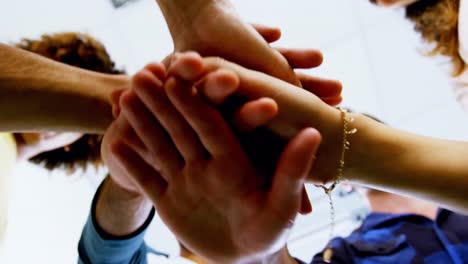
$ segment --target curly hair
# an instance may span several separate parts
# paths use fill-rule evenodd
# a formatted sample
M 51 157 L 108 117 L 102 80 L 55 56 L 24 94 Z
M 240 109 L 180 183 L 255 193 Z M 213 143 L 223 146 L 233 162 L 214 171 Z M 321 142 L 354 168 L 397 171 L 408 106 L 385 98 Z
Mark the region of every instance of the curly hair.
M 453 68 L 453 76 L 457 76 L 463 73 L 466 64 L 459 54 L 458 18 L 460 1 L 458 0 L 421 0 L 406 6 L 406 17 L 414 23 L 414 29 L 421 34 L 422 39 L 427 43 L 435 46 L 429 54 L 430 55 L 442 55 L 450 58 Z
M 16 46 L 20 48 L 66 64 L 93 71 L 109 74 L 123 74 L 124 72 L 117 69 L 105 48 L 99 41 L 86 34 L 67 32 L 48 35 L 44 35 L 38 40 L 23 39 Z M 36 164 L 41 165 L 50 170 L 58 168 L 62 168 L 69 172 L 73 172 L 80 168 L 86 170 L 89 164 L 97 167 L 103 163 L 100 154 L 100 147 L 102 139 L 101 135 L 86 134 L 71 145 L 58 149 L 42 153 L 30 159 L 30 161 Z

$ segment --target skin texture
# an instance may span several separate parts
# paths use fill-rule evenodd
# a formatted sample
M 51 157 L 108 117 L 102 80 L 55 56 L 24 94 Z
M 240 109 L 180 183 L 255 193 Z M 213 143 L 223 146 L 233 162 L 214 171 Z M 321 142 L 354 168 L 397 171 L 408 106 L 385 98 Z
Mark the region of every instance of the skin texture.
M 128 161 L 126 155 L 119 161 L 114 151 L 119 147 L 119 142 L 111 144 L 113 139 L 119 139 L 122 135 L 126 135 L 127 140 L 139 142 L 135 133 L 128 123 L 123 121 L 119 101 L 124 90 L 113 93 L 112 98 L 114 105 L 114 115 L 118 118 L 105 135 L 102 146 L 103 157 L 109 167 L 111 174 L 109 181 L 104 188 L 98 201 L 97 213 L 98 223 L 109 233 L 115 235 L 128 234 L 134 231 L 139 223 L 143 223 L 147 215 L 138 213 L 128 214 L 128 212 L 135 212 L 135 208 L 145 208 L 131 203 L 124 204 L 117 195 L 111 196 L 110 193 L 118 193 L 124 190 L 128 193 L 122 197 L 131 197 L 130 201 L 139 201 L 143 204 L 147 204 L 146 193 L 138 186 L 138 181 L 132 177 L 136 175 L 128 172 L 128 166 L 122 165 L 135 160 Z M 276 115 L 277 108 L 275 102 L 265 97 L 248 103 L 240 110 L 233 121 L 236 127 L 242 131 L 248 131 Z M 341 92 L 342 88 L 340 82 L 309 76 L 302 73 L 297 75 L 304 89 L 317 94 L 320 98 L 330 104 L 338 104 L 341 100 Z M 289 64 L 295 68 L 307 68 L 320 66 L 323 58 L 320 52 L 309 49 L 303 50 L 279 48 L 278 51 L 287 59 Z M 208 86 L 212 85 L 218 88 L 212 90 L 211 98 L 216 104 L 220 104 L 225 100 L 226 92 L 236 87 L 232 87 L 232 73 L 223 71 L 219 71 L 207 76 L 204 82 Z M 270 43 L 279 39 L 281 32 L 277 29 L 263 26 L 255 25 L 255 29 L 261 34 L 264 39 Z M 265 260 L 269 263 L 295 263 L 287 253 L 287 249 L 283 249 L 271 256 L 267 256 Z M 163 81 L 166 77 L 164 68 L 160 65 L 150 64 L 142 71 L 156 76 Z M 312 209 L 308 202 L 307 194 L 302 190 L 301 199 L 301 207 L 297 210 L 302 213 L 309 213 Z M 255 118 L 251 118 L 247 115 L 251 110 L 259 113 Z M 141 77 L 135 76 L 134 81 Z M 134 82 L 133 87 L 139 87 Z M 151 161 L 152 157 L 145 157 Z M 113 191 L 114 187 L 118 191 Z M 315 150 L 311 147 L 310 151 Z M 105 192 L 106 188 L 110 191 Z M 138 162 L 146 162 L 141 160 Z
M 321 159 L 330 170 L 332 156 L 319 154 L 326 143 L 324 137 L 341 130 L 342 122 L 338 111 L 323 103 L 316 97 L 279 80 L 225 61 L 212 58 L 203 59 L 194 53 L 180 55 L 172 62 L 168 78 L 162 65 L 150 65 L 133 78 L 132 91 L 125 92 L 120 99 L 122 111 L 105 138 L 107 152 L 117 170 L 112 178 L 130 192 L 149 198 L 165 222 L 185 245 L 210 263 L 287 263 L 293 261 L 286 250 L 285 245 L 289 229 L 303 199 L 300 182 L 320 179 Z M 346 176 L 355 182 L 433 199 L 447 206 L 461 210 L 466 209 L 465 188 L 466 143 L 445 141 L 417 136 L 393 129 L 356 114 L 353 124 L 360 132 L 351 138 L 352 149 L 348 154 Z M 260 94 L 275 100 L 282 112 L 271 123 L 279 122 L 273 128 L 285 138 L 297 128 L 298 135 L 290 136 L 291 140 L 284 151 L 270 184 L 265 185 L 265 175 L 259 174 L 239 147 L 237 140 L 218 112 L 194 91 L 194 83 L 200 83 L 197 91 L 210 91 L 209 86 L 215 83 L 218 89 L 239 94 L 254 101 Z M 288 124 L 282 127 L 282 118 L 295 122 L 303 121 L 304 127 Z M 307 124 L 315 124 L 323 135 L 319 149 L 320 137 L 316 129 L 307 128 Z M 268 223 L 262 222 L 263 214 L 268 215 Z M 336 114 L 334 127 L 327 130 Z M 217 81 L 203 82 L 211 77 Z M 341 151 L 341 144 L 336 144 L 336 149 Z M 293 115 L 298 111 L 305 111 L 300 115 Z M 451 193 L 444 191 L 450 185 Z M 434 146 L 439 152 L 430 151 Z M 276 193 L 275 186 L 282 189 Z M 322 117 L 328 124 L 319 121 Z M 315 168 L 309 169 L 313 161 Z M 249 219 L 248 224 L 241 219 Z
M 350 137 L 351 148 L 347 153 L 344 177 L 361 184 L 433 201 L 451 209 L 462 212 L 468 212 L 468 206 L 465 191 L 468 186 L 466 178 L 468 150 L 468 143 L 430 138 L 409 133 L 383 125 L 359 114 L 347 114 L 353 118 L 352 127 L 357 128 L 358 133 Z M 322 143 L 317 154 L 317 161 L 313 171 L 309 175 L 309 180 L 314 182 L 327 180 L 336 175 L 336 170 L 342 147 L 341 135 L 342 129 L 342 120 L 338 111 L 319 101 L 317 97 L 312 94 L 303 92 L 286 83 L 271 77 L 216 58 L 204 58 L 202 64 L 206 72 L 216 71 L 221 68 L 233 71 L 238 75 L 241 84 L 235 94 L 251 100 L 264 96 L 271 98 L 278 104 L 279 114 L 267 124 L 270 129 L 284 138 L 288 139 L 303 127 L 313 126 L 322 134 Z M 192 63 L 198 60 L 191 53 L 182 59 Z
M 232 121 L 237 130 L 245 132 L 250 131 L 267 122 L 276 115 L 278 110 L 276 104 L 273 100 L 266 98 L 260 98 L 259 100 L 255 100 L 248 102 L 241 106 L 233 116 Z M 342 84 L 336 80 L 317 77 L 309 75 L 296 71 L 295 73 L 299 81 L 302 88 L 316 95 L 324 102 L 330 105 L 335 106 L 342 102 Z M 323 61 L 323 56 L 320 51 L 313 49 L 301 49 L 281 48 L 274 49 L 281 54 L 295 70 L 302 69 L 309 69 L 319 67 Z M 271 44 L 279 40 L 281 36 L 281 30 L 277 28 L 260 25 L 252 25 L 265 41 Z M 218 106 L 224 102 L 231 93 L 228 91 L 221 92 L 214 82 L 212 86 L 205 87 L 215 87 L 210 91 L 208 91 L 202 94 L 208 97 L 207 99 Z M 113 106 L 113 112 L 114 118 L 118 116 L 120 112 L 119 99 L 125 89 L 115 91 L 111 95 L 111 99 Z M 163 62 L 166 67 L 170 66 L 171 62 L 178 53 L 176 53 L 167 57 Z M 222 78 L 218 81 L 223 82 Z M 210 81 L 208 77 L 207 81 Z
M 314 95 L 287 83 L 263 74 L 249 70 L 221 59 L 213 58 L 208 58 L 203 60 L 196 54 L 192 53 L 188 53 L 179 57 L 177 61 L 173 63 L 174 66 L 189 65 L 200 68 L 206 73 L 216 72 L 220 69 L 225 69 L 235 73 L 239 79 L 239 87 L 236 94 L 250 100 L 267 97 L 275 100 L 278 105 L 278 115 L 268 123 L 268 127 L 280 136 L 276 140 L 282 140 L 289 139 L 304 127 L 315 126 L 319 131 L 327 131 L 317 157 L 320 161 L 322 156 L 327 158 L 322 160 L 323 164 L 318 163 L 314 170 L 314 173 L 310 175 L 310 179 L 316 182 L 322 182 L 335 175 L 341 149 L 340 137 L 341 139 L 342 121 L 339 111 L 328 105 Z M 202 94 L 212 90 L 208 87 L 211 83 L 205 83 L 199 90 Z M 246 111 L 245 116 L 256 115 L 255 111 L 250 112 Z M 317 92 L 327 93 L 327 89 L 322 90 Z M 179 72 L 180 76 L 188 73 Z M 276 85 L 271 85 L 273 80 Z M 211 98 L 207 94 L 206 98 Z M 293 108 L 295 112 L 289 110 Z
M 95 212 L 97 223 L 105 232 L 114 236 L 123 236 L 131 234 L 141 227 L 147 219 L 152 209 L 152 205 L 149 200 L 139 194 L 129 192 L 118 184 L 116 184 L 112 177 L 106 179 L 100 194 L 97 198 L 96 212 Z
M 67 131 L 93 133 L 103 133 L 112 120 L 110 95 L 112 92 L 128 85 L 128 77 L 102 74 L 84 70 L 59 63 L 25 51 L 2 44 L 0 44 L 0 55 L 2 59 L 0 63 L 0 131 L 5 132 L 52 131 L 60 132 Z M 89 115 L 89 109 L 93 109 L 93 115 Z
M 281 157 L 271 184 L 265 185 L 265 176 L 257 172 L 242 149 L 230 128 L 217 111 L 192 90 L 192 86 L 201 74 L 201 69 L 194 65 L 184 68 L 182 76 L 178 74 L 178 65 L 174 64 L 169 72 L 169 77 L 164 80 L 164 66 L 151 64 L 133 78 L 132 91 L 125 92 L 120 99 L 122 111 L 104 137 L 103 150 L 104 157 L 108 161 L 112 179 L 131 193 L 141 193 L 149 198 L 156 207 L 159 215 L 185 245 L 211 263 L 294 263 L 288 255 L 284 245 L 295 217 L 300 208 L 303 197 L 303 182 L 312 165 L 314 153 L 320 142 L 320 136 L 315 129 L 304 129 L 288 143 Z M 221 88 L 230 89 L 238 84 L 234 77 Z M 227 72 L 222 78 L 230 79 Z M 200 110 L 204 113 L 201 117 Z
M 294 84 L 299 85 L 299 81 L 285 58 L 278 52 L 270 48 L 267 42 L 252 27 L 241 20 L 236 13 L 231 3 L 226 0 L 156 0 L 164 15 L 173 39 L 175 51 L 179 52 L 184 51 L 193 50 L 198 52 L 205 56 L 219 56 L 250 68 L 258 70 L 279 78 Z M 237 41 L 230 41 L 235 38 Z
M 415 214 L 425 216 L 430 219 L 435 220 L 439 209 L 437 205 L 426 201 L 412 198 L 390 193 L 374 190 L 367 190 L 365 195 L 369 203 L 371 211 L 374 213 L 399 214 Z

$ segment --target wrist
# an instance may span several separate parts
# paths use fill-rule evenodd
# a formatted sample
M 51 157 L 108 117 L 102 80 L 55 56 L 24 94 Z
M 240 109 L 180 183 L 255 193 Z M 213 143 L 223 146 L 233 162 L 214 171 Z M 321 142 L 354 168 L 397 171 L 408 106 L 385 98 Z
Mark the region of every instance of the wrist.
M 369 178 L 381 174 L 382 171 L 387 171 L 386 162 L 381 162 L 391 157 L 398 158 L 405 152 L 404 149 L 410 142 L 402 142 L 398 132 L 394 129 L 386 125 L 373 120 L 361 114 L 353 113 L 349 116 L 354 119 L 352 127 L 357 129 L 357 134 L 350 136 L 350 149 L 346 160 L 345 173 L 346 178 L 354 182 L 361 183 L 371 183 Z M 388 134 L 394 134 L 390 138 Z
M 67 69 L 60 81 L 55 84 L 57 87 L 53 94 L 47 97 L 53 98 L 50 101 L 56 104 L 56 109 L 63 109 L 63 111 L 54 115 L 57 119 L 73 120 L 73 122 L 69 122 L 64 126 L 60 127 L 57 131 L 69 131 L 96 134 L 104 133 L 113 120 L 111 97 L 112 92 L 129 86 L 130 78 L 124 75 L 119 75 L 105 74 L 64 65 Z M 82 129 L 76 130 L 76 124 L 80 124 Z M 90 116 L 89 109 L 93 109 L 93 114 Z
M 215 19 L 221 14 L 227 13 L 232 8 L 232 4 L 227 0 L 157 0 L 159 6 L 164 16 L 171 34 L 175 47 L 174 47 L 176 51 L 183 51 L 187 49 L 182 45 L 188 45 L 189 50 L 195 48 L 186 42 L 198 42 L 197 35 L 200 31 L 203 32 L 207 31 L 208 25 L 205 24 Z M 189 38 L 184 37 L 189 34 Z M 200 24 L 196 22 L 200 20 Z
M 140 194 L 128 190 L 115 183 L 109 176 L 103 184 L 102 189 L 97 198 L 95 213 L 97 223 L 101 229 L 111 236 L 125 236 L 134 232 L 140 228 L 146 221 L 152 210 L 152 204 L 147 198 Z
M 96 82 L 100 85 L 96 92 L 96 98 L 102 102 L 110 105 L 112 104 L 111 100 L 111 96 L 114 91 L 130 87 L 131 77 L 127 75 L 120 74 L 118 75 L 104 74 L 100 74 L 95 78 L 97 78 Z
M 129 204 L 133 204 L 133 203 L 137 205 L 142 203 L 143 202 L 148 202 L 149 204 L 149 200 L 144 197 L 140 192 L 134 190 L 123 186 L 116 181 L 112 176 L 107 176 L 105 184 L 104 182 L 103 193 L 105 189 L 108 193 L 109 192 L 108 196 L 112 199 L 121 202 L 129 202 Z

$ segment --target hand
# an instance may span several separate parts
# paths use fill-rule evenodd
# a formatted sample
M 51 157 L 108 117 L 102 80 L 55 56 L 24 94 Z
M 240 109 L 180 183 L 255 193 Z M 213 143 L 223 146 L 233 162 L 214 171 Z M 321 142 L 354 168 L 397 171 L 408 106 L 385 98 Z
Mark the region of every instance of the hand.
M 339 81 L 328 79 L 324 79 L 312 76 L 299 72 L 295 72 L 301 87 L 319 97 L 326 103 L 334 106 L 338 104 L 342 101 L 341 93 L 342 89 L 342 85 Z M 319 50 L 313 49 L 302 49 L 280 48 L 273 48 L 278 52 L 286 59 L 291 68 L 295 69 L 309 69 L 317 67 L 321 65 L 323 61 L 323 55 Z M 281 30 L 278 28 L 270 27 L 262 25 L 252 24 L 252 26 L 269 45 L 280 39 L 281 35 Z M 213 103 L 215 103 L 224 99 L 215 93 L 212 94 L 208 93 L 206 94 Z M 170 66 L 169 60 L 173 57 L 169 56 L 165 61 L 166 68 Z
M 317 96 L 329 105 L 335 106 L 341 103 L 342 99 L 341 95 L 342 87 L 341 83 L 337 80 L 325 79 L 312 76 L 296 71 L 296 75 L 300 82 L 301 87 Z M 309 69 L 317 67 L 321 65 L 323 61 L 323 55 L 319 50 L 313 49 L 302 49 L 280 48 L 275 48 L 288 62 L 289 64 L 294 70 L 299 69 Z M 254 24 L 252 25 L 257 32 L 270 44 L 280 39 L 281 35 L 281 30 L 277 28 Z
M 111 143 L 120 137 L 120 133 L 127 133 L 132 132 L 131 128 L 128 126 L 123 118 L 119 118 L 113 122 L 106 131 L 103 137 L 103 140 L 101 144 L 101 155 L 105 164 L 109 170 L 109 174 L 113 181 L 122 188 L 133 194 L 137 196 L 141 194 L 138 188 L 130 176 L 124 171 L 123 171 L 115 157 L 112 154 L 111 147 Z
M 251 131 L 271 121 L 277 115 L 277 107 L 273 100 L 255 100 L 247 103 L 238 109 L 234 115 L 233 121 L 237 130 L 245 132 Z M 341 94 L 342 90 L 342 86 L 340 82 L 335 80 L 319 78 L 299 72 L 295 72 L 302 88 L 312 93 L 331 106 L 335 106 L 342 102 Z M 323 61 L 323 56 L 320 51 L 313 49 L 303 49 L 275 48 L 288 62 L 293 69 L 308 69 L 320 66 Z M 262 37 L 266 41 L 270 44 L 280 39 L 282 31 L 278 28 L 252 24 L 253 27 Z M 209 87 L 215 87 L 212 89 L 205 89 L 204 96 L 211 102 L 219 106 L 229 96 L 233 94 L 229 93 L 224 93 L 218 89 L 214 83 Z M 168 59 L 166 66 L 170 65 Z M 175 58 L 171 57 L 172 61 Z
M 137 186 L 153 201 L 160 216 L 181 242 L 194 252 L 214 263 L 250 263 L 262 259 L 274 259 L 284 252 L 284 246 L 291 227 L 303 199 L 303 184 L 307 173 L 312 166 L 314 154 L 320 141 L 320 136 L 314 128 L 303 129 L 285 148 L 274 175 L 264 175 L 257 172 L 228 126 L 219 113 L 202 99 L 193 89 L 194 80 L 198 80 L 201 69 L 191 64 L 185 76 L 171 76 L 165 81 L 152 70 L 147 68 L 135 76 L 133 90 L 125 92 L 121 98 L 122 111 L 118 120 L 126 119 L 138 137 L 126 131 L 115 130 L 122 137 L 112 142 L 111 150 L 119 165 L 133 178 Z M 225 81 L 223 89 L 231 89 L 239 84 L 233 73 L 226 73 L 223 77 Z
M 136 85 L 134 76 L 129 83 L 128 88 L 117 90 L 111 94 L 111 99 L 113 106 L 113 114 L 116 119 L 109 127 L 104 135 L 101 147 L 101 154 L 103 159 L 109 170 L 111 179 L 122 188 L 132 193 L 137 196 L 143 194 L 135 183 L 131 176 L 126 173 L 119 164 L 112 152 L 111 147 L 111 143 L 122 137 L 138 140 L 137 136 L 133 130 L 120 112 L 119 101 L 123 93 Z M 150 64 L 145 67 L 143 71 L 151 72 L 159 78 L 164 79 L 166 74 L 166 71 L 163 65 L 159 64 Z
M 259 133 L 250 138 L 242 146 L 261 150 L 262 155 L 255 155 L 262 160 L 253 162 L 271 166 L 279 155 L 284 144 L 280 143 L 289 140 L 305 127 L 316 127 L 323 136 L 323 142 L 317 154 L 317 164 L 309 176 L 311 181 L 322 183 L 336 176 L 342 148 L 342 136 L 343 122 L 339 111 L 328 105 L 312 94 L 304 91 L 282 81 L 261 73 L 246 69 L 222 59 L 214 58 L 201 59 L 197 54 L 189 53 L 180 55 L 173 63 L 174 68 L 183 69 L 183 65 L 198 64 L 202 71 L 213 75 L 226 70 L 238 76 L 240 83 L 239 89 L 220 89 L 220 81 L 212 81 L 207 77 L 198 86 L 198 91 L 205 95 L 206 91 L 217 89 L 220 94 L 233 94 L 245 101 L 244 107 L 249 104 L 263 99 L 274 100 L 278 107 L 277 114 L 272 121 L 267 124 L 269 129 L 261 129 Z M 233 108 L 238 107 L 242 104 L 234 104 Z M 182 71 L 177 74 L 183 75 L 187 74 Z
M 271 100 L 257 100 L 259 101 L 250 102 L 239 108 L 233 121 L 237 130 L 242 131 L 250 131 L 271 121 L 277 114 L 276 104 Z M 300 82 L 301 87 L 317 96 L 326 103 L 333 106 L 339 104 L 342 100 L 341 94 L 342 90 L 342 86 L 339 81 L 311 76 L 300 72 L 295 73 Z M 323 61 L 323 56 L 320 51 L 313 49 L 303 49 L 275 48 L 288 62 L 293 69 L 310 69 L 320 66 Z M 270 44 L 280 39 L 282 31 L 278 28 L 252 24 L 253 27 L 262 37 L 266 41 Z M 224 93 L 217 89 L 208 89 L 203 93 L 209 101 L 217 105 L 221 104 L 232 93 Z M 113 114 L 115 118 L 120 114 L 119 98 L 125 89 L 121 89 L 113 93 L 111 97 L 113 108 Z M 174 53 L 164 59 L 163 63 L 166 67 L 170 67 L 171 61 L 174 60 Z
M 285 58 L 275 50 L 270 48 L 268 44 L 251 26 L 241 20 L 236 13 L 232 5 L 227 0 L 203 0 L 179 1 L 157 0 L 167 21 L 173 39 L 175 51 L 178 52 L 192 50 L 196 51 L 205 56 L 219 56 L 230 60 L 249 68 L 261 71 L 296 85 L 300 84 L 297 78 Z

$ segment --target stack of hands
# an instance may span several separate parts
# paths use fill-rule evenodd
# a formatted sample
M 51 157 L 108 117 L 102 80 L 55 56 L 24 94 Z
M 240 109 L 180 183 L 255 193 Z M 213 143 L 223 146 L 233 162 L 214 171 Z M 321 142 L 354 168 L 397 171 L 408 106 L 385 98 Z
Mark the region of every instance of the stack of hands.
M 97 194 L 92 213 L 99 227 L 112 236 L 125 236 L 144 228 L 153 206 L 168 227 L 186 247 L 210 263 L 285 263 L 294 262 L 286 250 L 286 241 L 297 213 L 307 214 L 313 210 L 304 187 L 305 182 L 321 184 L 336 180 L 344 168 L 346 178 L 356 183 L 434 201 L 449 208 L 467 212 L 467 143 L 423 137 L 391 128 L 358 114 L 344 114 L 333 106 L 341 102 L 341 85 L 338 81 L 322 79 L 295 72 L 295 68 L 315 68 L 322 63 L 322 53 L 312 50 L 273 49 L 269 44 L 279 39 L 281 32 L 277 29 L 245 24 L 235 13 L 228 0 L 157 0 L 169 26 L 174 43 L 175 52 L 161 63 L 152 63 L 133 76 L 103 74 L 68 66 L 0 44 L 2 87 L 0 97 L 1 131 L 73 131 L 83 133 L 100 133 L 106 130 L 102 144 L 102 156 L 110 171 L 110 176 Z M 351 128 L 359 130 L 350 140 L 352 147 L 347 151 L 346 124 L 352 119 Z M 93 116 L 87 111 L 92 107 Z
M 102 146 L 102 155 L 110 170 L 109 186 L 113 186 L 140 215 L 147 216 L 153 205 L 164 222 L 186 247 L 210 263 L 295 263 L 286 250 L 286 242 L 297 213 L 310 213 L 312 208 L 304 188 L 306 182 L 323 184 L 336 178 L 343 148 L 343 116 L 334 106 L 341 102 L 341 85 L 338 81 L 322 79 L 294 72 L 295 68 L 310 68 L 319 66 L 322 61 L 321 53 L 314 50 L 273 49 L 268 44 L 280 38 L 280 30 L 258 26 L 254 28 L 244 23 L 235 15 L 227 1 L 196 0 L 192 2 L 157 0 L 171 29 L 176 52 L 161 63 L 149 64 L 132 78 L 126 89 L 114 93 L 112 100 L 115 120 L 105 134 Z M 442 170 L 433 164 L 434 157 L 413 159 L 427 155 L 427 146 L 439 148 L 438 158 L 465 152 L 452 142 L 445 142 L 412 135 L 395 130 L 356 115 L 350 115 L 358 120 L 354 123 L 360 131 L 346 160 L 347 178 L 359 182 L 422 195 L 459 208 L 465 206 L 462 185 L 455 184 L 463 173 L 461 158 L 448 164 L 458 165 Z M 97 221 L 109 234 L 124 235 L 138 229 L 147 218 L 131 223 L 127 233 L 121 233 L 105 215 L 105 210 L 96 210 Z M 448 197 L 439 186 L 457 186 L 456 195 Z M 435 176 L 423 186 L 418 184 L 429 175 L 452 175 L 444 179 Z M 104 198 L 96 205 L 104 204 Z
M 279 159 L 270 161 L 270 166 L 275 167 L 273 173 L 253 162 L 237 138 L 234 132 L 248 134 L 273 120 L 280 110 L 275 100 L 268 98 L 251 98 L 234 113 L 232 122 L 226 121 L 216 107 L 226 101 L 227 97 L 243 90 L 253 90 L 257 86 L 266 86 L 276 80 L 218 59 L 210 58 L 204 59 L 192 52 L 173 56 L 168 70 L 163 64 L 149 64 L 132 78 L 131 88 L 114 95 L 116 120 L 107 131 L 103 140 L 102 154 L 110 170 L 111 179 L 121 187 L 136 196 L 141 195 L 141 200 L 150 199 L 160 216 L 179 239 L 194 252 L 216 263 L 227 263 L 238 260 L 263 258 L 267 255 L 280 252 L 283 248 L 297 213 L 309 213 L 312 209 L 303 186 L 311 170 L 321 138 L 316 129 L 305 127 L 298 130 L 278 152 Z M 300 77 L 305 88 L 325 88 L 316 92 L 323 95 L 325 100 L 339 102 L 341 87 L 338 82 L 318 80 L 304 75 Z M 308 86 L 320 82 L 324 84 Z M 257 75 L 266 79 L 258 79 Z
M 339 111 L 330 106 L 341 102 L 341 84 L 337 81 L 322 79 L 299 73 L 295 74 L 290 68 L 310 68 L 319 66 L 322 61 L 322 54 L 315 50 L 272 49 L 267 45 L 269 52 L 287 62 L 288 78 L 294 85 L 216 57 L 202 57 L 196 52 L 176 53 L 161 63 L 149 64 L 132 78 L 129 88 L 115 92 L 112 97 L 115 120 L 105 134 L 102 146 L 102 155 L 110 170 L 110 184 L 124 192 L 148 212 L 152 204 L 164 222 L 185 246 L 208 261 L 215 263 L 242 263 L 292 261 L 285 246 L 297 213 L 310 213 L 312 208 L 303 184 L 308 180 L 321 183 L 334 176 L 340 148 L 339 133 L 342 123 Z M 310 125 L 302 123 L 300 115 L 302 104 L 312 105 L 318 110 L 316 116 L 309 119 L 319 123 L 326 119 L 336 120 L 333 125 L 328 121 L 319 125 L 333 130 L 330 142 L 324 152 L 337 154 L 329 157 L 321 170 L 312 170 L 321 140 L 319 132 Z M 255 26 L 264 43 L 278 40 L 280 30 Z M 293 97 L 289 99 L 276 91 L 284 89 L 292 91 Z M 97 219 L 105 229 L 104 221 L 97 210 Z M 269 69 L 278 69 L 277 65 L 270 65 Z M 328 169 L 326 163 L 335 163 Z

